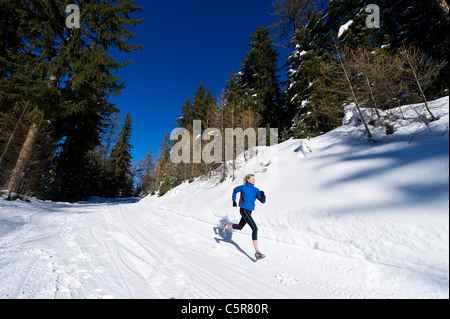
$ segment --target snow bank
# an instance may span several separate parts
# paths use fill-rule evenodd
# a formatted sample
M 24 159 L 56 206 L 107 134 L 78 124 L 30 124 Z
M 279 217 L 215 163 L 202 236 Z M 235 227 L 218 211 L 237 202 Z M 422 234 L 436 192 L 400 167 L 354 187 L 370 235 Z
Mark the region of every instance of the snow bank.
M 395 130 L 394 134 L 386 136 L 386 127 L 377 122 L 371 129 L 378 143 L 370 143 L 365 136 L 365 132 L 357 113 L 350 109 L 342 126 L 324 135 L 308 140 L 290 140 L 276 146 L 278 156 L 266 157 L 262 154 L 254 163 L 246 163 L 241 156 L 237 161 L 239 166 L 234 176 L 219 184 L 219 176 L 212 180 L 204 181 L 200 178 L 192 183 L 184 183 L 160 198 L 152 196 L 143 199 L 140 204 L 149 207 L 159 207 L 171 212 L 211 223 L 219 223 L 220 219 L 238 223 L 240 216 L 238 210 L 230 205 L 233 188 L 242 184 L 242 178 L 250 172 L 256 175 L 256 186 L 266 193 L 268 202 L 264 205 L 258 202 L 254 214 L 262 241 L 268 239 L 352 258 L 360 258 L 375 263 L 406 269 L 412 273 L 425 274 L 431 281 L 448 286 L 449 262 L 449 150 L 448 129 L 449 97 L 430 102 L 431 111 L 440 119 L 426 126 L 418 117 L 417 112 L 425 114 L 420 104 L 404 106 L 400 110 L 390 110 L 389 113 L 399 111 L 399 119 L 390 123 Z M 250 228 L 242 230 L 250 235 Z

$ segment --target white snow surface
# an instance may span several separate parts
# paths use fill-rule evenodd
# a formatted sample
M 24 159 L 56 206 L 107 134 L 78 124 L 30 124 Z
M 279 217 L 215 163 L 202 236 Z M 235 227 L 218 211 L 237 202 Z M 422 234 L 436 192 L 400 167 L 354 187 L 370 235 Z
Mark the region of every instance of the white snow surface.
M 338 33 L 338 38 L 340 38 L 347 30 L 353 23 L 353 20 L 349 20 L 348 22 L 340 26 Z
M 150 196 L 138 200 L 93 198 L 89 201 L 74 203 L 55 203 L 33 199 L 29 202 L 0 200 L 0 298 L 233 298 L 242 299 L 271 298 L 395 298 L 449 298 L 449 98 L 445 97 L 430 103 L 431 110 L 439 119 L 426 126 L 417 119 L 416 111 L 425 112 L 420 105 L 401 107 L 405 117 L 393 123 L 396 133 L 386 136 L 382 126 L 371 127 L 378 143 L 369 143 L 354 111 L 350 108 L 342 126 L 324 135 L 308 140 L 290 140 L 276 146 L 260 148 L 256 160 L 246 162 L 241 156 L 234 181 L 230 178 L 220 183 L 220 171 L 208 181 L 199 178 L 191 183 L 184 183 L 162 197 Z M 268 257 L 256 263 L 248 224 L 242 231 L 230 231 L 223 238 L 219 226 L 222 222 L 237 223 L 240 218 L 239 211 L 230 204 L 232 191 L 247 173 L 255 173 L 257 187 L 266 192 L 267 204 L 257 203 L 253 216 L 259 228 L 259 248 Z

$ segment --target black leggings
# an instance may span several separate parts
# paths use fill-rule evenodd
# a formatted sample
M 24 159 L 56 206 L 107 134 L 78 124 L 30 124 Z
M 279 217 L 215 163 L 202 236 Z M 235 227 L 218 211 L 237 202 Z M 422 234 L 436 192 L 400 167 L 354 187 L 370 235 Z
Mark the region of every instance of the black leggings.
M 243 208 L 240 208 L 240 213 L 242 217 L 239 224 L 233 224 L 232 227 L 233 229 L 240 230 L 248 223 L 252 230 L 252 238 L 253 240 L 257 240 L 257 235 L 258 229 L 251 215 L 252 212 Z

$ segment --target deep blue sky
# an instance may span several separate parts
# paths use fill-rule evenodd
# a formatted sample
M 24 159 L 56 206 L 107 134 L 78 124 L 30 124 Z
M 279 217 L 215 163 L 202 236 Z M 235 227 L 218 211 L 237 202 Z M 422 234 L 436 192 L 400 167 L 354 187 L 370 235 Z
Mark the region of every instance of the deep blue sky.
M 188 97 L 192 97 L 202 81 L 218 99 L 232 71 L 237 73 L 241 66 L 241 62 L 248 50 L 249 37 L 260 25 L 269 26 L 274 18 L 270 15 L 272 0 L 229 0 L 225 1 L 207 0 L 189 0 L 159 1 L 137 0 L 136 4 L 145 9 L 135 17 L 145 17 L 144 24 L 134 29 L 136 35 L 129 43 L 144 45 L 144 49 L 126 55 L 113 53 L 117 60 L 134 60 L 133 65 L 121 70 L 118 76 L 126 81 L 127 88 L 123 90 L 121 96 L 109 99 L 120 109 L 123 116 L 129 111 L 132 118 L 133 134 L 131 141 L 134 147 L 132 151 L 134 162 L 138 162 L 151 149 L 156 160 L 158 153 L 160 140 L 176 127 L 172 124 L 181 116 L 181 106 Z M 284 64 L 287 52 L 286 49 L 279 54 L 280 65 Z

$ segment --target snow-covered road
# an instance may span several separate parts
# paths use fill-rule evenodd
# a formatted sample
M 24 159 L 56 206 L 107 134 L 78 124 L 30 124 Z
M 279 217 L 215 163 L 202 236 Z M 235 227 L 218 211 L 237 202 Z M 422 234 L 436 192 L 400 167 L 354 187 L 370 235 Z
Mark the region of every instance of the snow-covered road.
M 0 298 L 257 298 L 279 298 L 338 297 L 351 296 L 351 291 L 341 291 L 336 287 L 307 278 L 302 271 L 311 266 L 312 256 L 305 257 L 296 246 L 267 241 L 264 245 L 271 253 L 266 260 L 255 262 L 250 236 L 231 232 L 224 238 L 220 235 L 218 225 L 213 225 L 158 209 L 149 210 L 132 203 L 88 204 L 58 204 L 58 208 L 44 203 L 31 204 L 21 203 L 32 211 L 24 216 L 14 216 L 14 209 L 7 219 L 2 220 L 3 227 L 10 230 L 0 238 L 1 247 L 0 272 Z
M 33 201 L 33 203 L 10 203 L 3 206 L 0 235 L 0 298 L 235 298 L 239 299 L 254 298 L 388 298 L 417 297 L 419 292 L 402 288 L 407 278 L 401 269 L 395 270 L 392 266 L 377 264 L 361 258 L 349 258 L 317 249 L 288 244 L 261 237 L 260 247 L 269 256 L 261 261 L 255 262 L 250 234 L 230 231 L 224 239 L 220 234 L 218 225 L 225 220 L 218 220 L 215 225 L 159 208 L 125 201 L 66 204 Z M 422 285 L 430 279 L 425 277 L 420 287 L 422 297 L 442 297 L 444 287 L 427 287 Z M 390 280 L 388 287 L 382 277 L 397 271 L 404 274 L 396 280 Z

